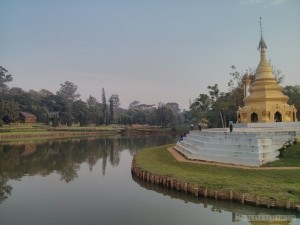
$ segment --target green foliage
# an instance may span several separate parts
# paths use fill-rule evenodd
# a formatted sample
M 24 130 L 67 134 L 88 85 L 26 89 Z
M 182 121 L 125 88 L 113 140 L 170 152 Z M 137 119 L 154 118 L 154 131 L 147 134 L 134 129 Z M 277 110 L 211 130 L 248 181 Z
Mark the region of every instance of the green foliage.
M 229 93 L 220 92 L 217 84 L 212 86 L 208 86 L 208 90 L 209 95 L 205 94 L 200 94 L 198 98 L 194 100 L 194 101 L 190 107 L 192 114 L 194 118 L 194 123 L 200 123 L 203 119 L 209 121 L 209 127 L 226 127 L 227 121 L 227 117 L 228 111 L 232 104 L 229 97 L 230 97 Z
M 11 82 L 13 78 L 12 77 L 12 76 L 4 67 L 0 66 L 0 93 L 4 91 L 4 90 L 8 88 L 7 87 L 6 83 Z
M 78 86 L 69 81 L 67 81 L 63 84 L 61 84 L 61 88 L 60 89 L 57 93 L 57 95 L 58 95 L 70 102 L 73 102 L 80 98 L 80 94 L 76 93 L 78 88 Z
M 104 117 L 99 115 L 96 117 L 96 125 L 99 126 L 103 124 L 104 124 Z
M 52 120 L 52 127 L 56 127 L 59 126 L 59 117 L 55 115 Z
M 3 126 L 4 123 L 2 119 L 0 119 L 0 126 Z
M 118 94 L 112 94 L 110 98 L 109 99 L 110 118 L 110 123 L 117 123 L 120 111 L 119 109 L 120 105 L 120 102 Z
M 79 119 L 78 117 L 80 125 L 82 127 L 89 125 L 88 124 L 88 119 L 87 114 L 83 114 L 79 115 Z
M 82 121 L 83 116 L 86 117 L 87 117 L 89 110 L 86 103 L 80 100 L 75 101 L 72 105 L 72 115 L 74 118 L 74 120 L 76 123 Z
M 1 100 L 0 98 L 0 119 L 7 123 L 13 122 L 14 121 L 18 119 L 19 113 L 19 107 L 17 103 L 13 101 Z
M 104 123 L 107 123 L 108 121 L 108 112 L 106 98 L 105 91 L 103 87 L 102 89 L 102 114 L 104 119 Z
M 298 110 L 297 113 L 297 120 L 300 121 L 300 85 L 296 85 L 294 86 L 288 86 L 284 87 L 284 92 L 289 98 L 288 104 L 295 105 L 296 109 Z
M 34 113 L 37 117 L 37 120 L 40 122 L 47 123 L 45 124 L 49 123 L 49 112 L 47 108 L 43 106 L 41 106 L 43 107 L 39 106 L 36 108 L 36 112 Z

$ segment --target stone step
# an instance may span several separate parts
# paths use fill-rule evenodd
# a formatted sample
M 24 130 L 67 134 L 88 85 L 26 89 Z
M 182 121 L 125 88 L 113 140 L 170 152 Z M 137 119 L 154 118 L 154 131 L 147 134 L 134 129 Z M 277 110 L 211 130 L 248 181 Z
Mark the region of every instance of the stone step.
M 263 165 L 261 164 L 265 161 L 257 158 L 234 157 L 232 157 L 221 155 L 215 155 L 207 154 L 201 153 L 203 154 L 198 153 L 196 154 L 192 154 L 192 151 L 188 150 L 183 147 L 176 146 L 176 149 L 183 154 L 186 155 L 187 158 L 193 160 L 198 160 L 212 162 L 216 162 L 233 164 L 238 165 L 258 166 Z
M 216 155 L 232 157 L 242 157 L 254 159 L 257 158 L 261 160 L 263 160 L 269 157 L 277 157 L 279 154 L 279 150 L 278 152 L 275 148 L 269 151 L 263 152 L 259 152 L 257 148 L 256 151 L 244 151 L 244 149 L 240 149 L 236 150 L 232 149 L 226 149 L 226 151 L 223 150 L 225 149 L 220 149 L 218 145 L 212 146 L 207 146 L 211 148 L 200 147 L 197 145 L 193 145 L 186 142 L 182 142 L 177 145 L 179 145 L 186 149 L 185 151 L 194 156 L 194 157 L 200 154 L 211 155 Z

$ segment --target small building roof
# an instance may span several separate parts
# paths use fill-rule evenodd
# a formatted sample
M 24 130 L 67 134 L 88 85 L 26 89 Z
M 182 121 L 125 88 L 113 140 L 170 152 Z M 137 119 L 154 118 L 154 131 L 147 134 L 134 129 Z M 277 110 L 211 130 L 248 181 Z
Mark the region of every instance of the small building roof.
M 34 114 L 27 112 L 20 112 L 19 114 L 23 116 L 25 118 L 37 118 Z

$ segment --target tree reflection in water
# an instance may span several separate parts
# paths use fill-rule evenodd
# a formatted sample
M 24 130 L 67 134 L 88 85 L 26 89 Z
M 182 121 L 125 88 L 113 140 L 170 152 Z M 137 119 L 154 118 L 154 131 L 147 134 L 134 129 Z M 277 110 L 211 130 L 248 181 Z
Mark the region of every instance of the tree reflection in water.
M 102 173 L 104 177 L 108 161 L 113 166 L 118 166 L 120 159 L 120 152 L 127 148 L 132 156 L 138 150 L 144 147 L 164 145 L 175 142 L 177 135 L 143 135 L 139 136 L 117 136 L 102 138 L 87 138 L 79 139 L 57 140 L 53 140 L 42 142 L 28 142 L 17 144 L 4 144 L 0 145 L 0 205 L 11 193 L 12 187 L 8 184 L 9 180 L 15 180 L 20 179 L 25 175 L 33 176 L 36 175 L 46 176 L 54 172 L 59 174 L 61 180 L 68 183 L 78 177 L 78 172 L 82 163 L 87 163 L 91 172 L 99 159 L 102 159 Z

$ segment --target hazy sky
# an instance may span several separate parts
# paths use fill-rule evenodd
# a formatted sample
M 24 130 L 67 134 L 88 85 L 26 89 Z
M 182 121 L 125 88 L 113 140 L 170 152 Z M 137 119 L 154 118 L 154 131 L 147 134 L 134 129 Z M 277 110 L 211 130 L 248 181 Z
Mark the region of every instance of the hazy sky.
M 255 69 L 259 61 L 259 53 L 257 49 L 260 37 L 259 17 L 262 16 L 264 38 L 268 47 L 267 56 L 275 67 L 285 73 L 285 81 L 283 85 L 291 85 L 300 84 L 300 0 L 215 0 L 206 1 L 196 0 L 79 0 L 0 0 L 0 65 L 6 68 L 13 76 L 13 81 L 7 84 L 11 87 L 20 87 L 27 91 L 32 89 L 37 91 L 44 88 L 55 93 L 65 81 L 70 81 L 77 85 L 82 100 L 86 100 L 89 95 L 95 96 L 101 103 L 101 88 L 105 88 L 107 98 L 114 93 L 118 94 L 123 108 L 127 108 L 130 102 L 137 100 L 143 103 L 150 104 L 177 102 L 181 108 L 188 108 L 189 100 L 193 101 L 199 94 L 207 92 L 206 86 L 218 83 L 222 91 L 227 91 L 227 84 L 230 78 L 230 66 L 235 65 L 241 72 L 250 67 Z

